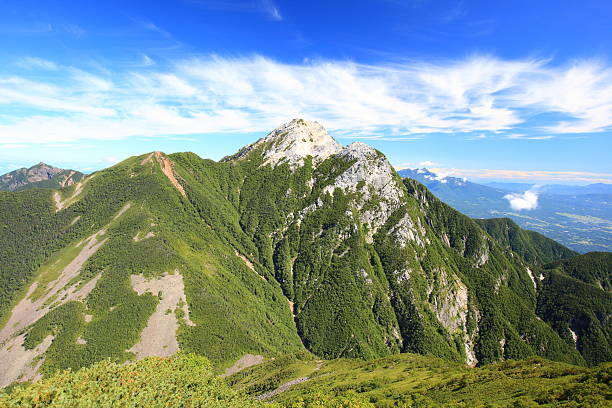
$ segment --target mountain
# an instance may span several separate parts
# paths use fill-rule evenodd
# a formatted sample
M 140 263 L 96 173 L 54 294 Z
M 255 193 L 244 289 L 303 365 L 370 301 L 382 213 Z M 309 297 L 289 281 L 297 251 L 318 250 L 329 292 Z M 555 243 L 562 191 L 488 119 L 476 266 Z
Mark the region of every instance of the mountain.
M 573 344 L 590 366 L 612 360 L 612 352 L 610 346 L 612 342 L 612 323 L 610 311 L 612 310 L 612 294 L 596 286 L 577 279 L 557 268 L 553 269 L 536 270 L 542 280 L 538 292 L 537 313 L 546 322 L 569 344 Z M 591 255 L 587 254 L 570 260 L 574 264 L 582 263 L 588 265 L 584 259 L 575 259 Z M 608 274 L 607 278 L 609 281 L 610 262 L 608 259 Z
M 16 191 L 20 190 L 36 188 L 48 188 L 53 189 L 60 188 L 72 185 L 76 183 L 83 178 L 83 174 L 73 170 L 69 170 L 53 167 L 42 162 L 29 168 L 22 168 L 0 176 L 0 190 Z
M 406 352 L 430 355 L 471 366 L 536 356 L 573 364 L 588 364 L 577 348 L 537 314 L 540 280 L 534 273 L 534 266 L 506 245 L 498 242 L 476 222 L 440 201 L 418 181 L 398 176 L 382 153 L 360 142 L 341 147 L 318 123 L 295 119 L 222 161 L 205 160 L 192 153 L 167 154 L 156 152 L 134 157 L 58 190 L 37 189 L 0 193 L 0 346 L 0 386 L 45 376 L 66 368 L 78 369 L 106 359 L 119 363 L 154 356 L 170 356 L 180 350 L 208 357 L 218 372 L 229 372 L 264 359 L 308 351 L 323 359 L 348 358 L 374 359 Z M 532 254 L 552 254 L 548 248 Z
M 541 265 L 562 259 L 570 258 L 578 255 L 578 253 L 571 250 L 553 240 L 533 231 L 521 229 L 515 222 L 508 218 L 493 218 L 489 219 L 474 219 L 487 233 L 502 245 L 521 255 L 528 262 L 535 265 Z
M 486 182 L 482 184 L 484 185 L 498 190 L 502 190 L 510 192 L 519 192 L 529 190 L 536 185 L 531 183 L 507 182 Z
M 419 181 L 428 187 L 438 198 L 472 218 L 494 218 L 505 217 L 510 218 L 522 228 L 535 231 L 560 243 L 574 251 L 581 252 L 612 250 L 612 194 L 608 185 L 599 183 L 586 186 L 563 186 L 559 185 L 541 186 L 519 183 L 490 183 L 484 185 L 453 177 L 442 177 L 426 169 L 405 169 L 398 172 L 403 177 L 408 177 Z M 511 207 L 507 195 L 513 193 L 520 195 L 529 190 L 538 198 L 535 207 L 530 210 L 516 210 Z
M 590 366 L 612 360 L 612 321 L 609 316 L 612 309 L 612 300 L 610 279 L 612 272 L 612 252 L 595 252 L 579 255 L 554 241 L 533 231 L 523 230 L 510 219 L 477 219 L 476 221 L 500 244 L 512 250 L 534 266 L 530 273 L 534 277 L 539 277 L 537 287 L 537 304 L 536 313 L 554 329 L 568 343 L 576 347 Z

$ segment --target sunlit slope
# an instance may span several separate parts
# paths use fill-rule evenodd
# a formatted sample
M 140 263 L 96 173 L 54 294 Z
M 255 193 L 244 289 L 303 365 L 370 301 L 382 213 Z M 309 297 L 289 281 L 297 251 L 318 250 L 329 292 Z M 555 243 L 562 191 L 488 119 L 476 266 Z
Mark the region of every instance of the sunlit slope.
M 283 357 L 243 371 L 227 379 L 232 387 L 263 401 L 274 401 L 284 406 L 297 406 L 304 401 L 308 402 L 330 397 L 352 402 L 351 407 L 492 407 L 601 407 L 608 406 L 612 397 L 610 390 L 610 378 L 612 366 L 608 364 L 589 369 L 566 364 L 547 361 L 537 357 L 521 361 L 508 361 L 471 369 L 436 358 L 411 354 L 405 354 L 368 361 L 343 359 L 324 361 L 302 354 Z

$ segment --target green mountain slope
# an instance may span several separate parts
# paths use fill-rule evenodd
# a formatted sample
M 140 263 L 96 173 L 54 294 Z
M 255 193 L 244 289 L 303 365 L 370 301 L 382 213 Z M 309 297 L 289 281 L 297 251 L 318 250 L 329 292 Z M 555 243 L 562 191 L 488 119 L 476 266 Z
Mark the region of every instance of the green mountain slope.
M 538 285 L 527 261 L 491 237 L 474 221 L 442 203 L 417 181 L 399 178 L 383 154 L 359 142 L 343 148 L 317 123 L 294 120 L 221 162 L 202 159 L 191 153 L 167 155 L 157 152 L 132 158 L 57 191 L 39 190 L 0 193 L 0 258 L 4 260 L 0 273 L 1 300 L 0 361 L 10 369 L 0 374 L 0 385 L 31 378 L 39 371 L 47 375 L 59 369 L 83 367 L 106 358 L 119 362 L 151 356 L 170 356 L 180 349 L 208 357 L 220 372 L 246 354 L 270 357 L 308 350 L 323 358 L 353 357 L 376 358 L 404 352 L 428 354 L 471 365 L 538 355 L 574 364 L 587 364 L 576 349 L 536 315 Z
M 577 348 L 588 363 L 592 365 L 612 360 L 612 321 L 610 317 L 612 313 L 612 295 L 594 286 L 585 283 L 557 270 L 547 270 L 539 291 L 537 312 L 539 316 L 551 325 L 567 343 Z
M 526 261 L 535 265 L 542 265 L 562 259 L 573 257 L 579 254 L 567 248 L 553 240 L 542 235 L 534 231 L 526 230 L 519 227 L 515 222 L 508 218 L 493 218 L 491 219 L 477 219 L 475 220 L 484 230 L 501 244 L 511 249 L 523 257 Z
M 537 313 L 540 317 L 551 325 L 567 343 L 575 346 L 590 365 L 612 360 L 612 295 L 610 291 L 610 274 L 612 270 L 612 253 L 590 253 L 548 264 L 540 272 L 543 279 L 539 288 Z
M 612 252 L 591 252 L 586 254 L 558 261 L 545 266 L 546 269 L 560 268 L 565 273 L 579 280 L 596 286 L 608 292 L 612 290 Z
M 535 266 L 549 262 L 541 268 L 533 267 L 532 275 L 537 283 L 537 315 L 551 325 L 556 332 L 570 345 L 576 348 L 590 365 L 612 360 L 612 322 L 609 318 L 612 314 L 612 294 L 610 294 L 610 276 L 612 269 L 612 253 L 595 252 L 582 255 L 578 255 L 552 240 L 532 231 L 523 230 L 509 219 L 478 219 L 477 222 L 495 239 L 503 246 L 510 248 Z M 559 258 L 568 258 L 552 262 L 551 261 Z
M 50 166 L 42 162 L 29 168 L 22 168 L 0 176 L 0 190 L 18 191 L 26 189 L 41 188 L 55 189 L 71 185 L 81 180 L 85 175 L 77 171 L 62 169 Z

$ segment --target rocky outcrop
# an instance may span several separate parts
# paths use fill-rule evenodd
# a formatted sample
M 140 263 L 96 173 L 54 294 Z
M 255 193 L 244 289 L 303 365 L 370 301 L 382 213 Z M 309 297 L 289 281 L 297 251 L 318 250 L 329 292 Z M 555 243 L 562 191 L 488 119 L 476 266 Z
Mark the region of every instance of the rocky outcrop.
M 400 207 L 405 193 L 394 178 L 394 170 L 386 158 L 372 147 L 360 142 L 355 142 L 338 152 L 335 157 L 354 162 L 349 168 L 336 178 L 334 182 L 326 187 L 322 192 L 332 194 L 337 187 L 348 193 L 359 193 L 355 205 L 360 215 L 360 221 L 368 226 L 367 240 L 371 243 L 373 236 L 386 221 L 392 213 Z M 404 220 L 403 224 L 398 226 L 396 233 L 400 239 L 404 241 L 408 239 L 415 240 L 417 232 L 413 229 L 414 223 L 410 220 Z
M 282 163 L 287 163 L 293 169 L 303 165 L 306 157 L 310 156 L 315 164 L 340 151 L 343 147 L 334 140 L 318 122 L 311 122 L 300 119 L 295 119 L 276 129 L 260 140 L 242 149 L 235 155 L 228 159 L 243 159 L 251 152 L 259 148 L 264 147 L 263 155 L 264 159 L 263 165 L 270 165 L 274 167 Z

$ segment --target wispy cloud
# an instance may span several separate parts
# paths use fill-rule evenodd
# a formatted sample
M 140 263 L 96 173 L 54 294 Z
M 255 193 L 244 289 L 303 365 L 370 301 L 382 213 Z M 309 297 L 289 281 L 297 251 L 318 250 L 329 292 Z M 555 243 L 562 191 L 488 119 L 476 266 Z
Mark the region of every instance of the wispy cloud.
M 263 0 L 262 4 L 265 11 L 267 12 L 271 19 L 278 21 L 284 20 L 277 6 L 270 0 Z
M 261 13 L 266 15 L 271 19 L 277 21 L 282 21 L 283 18 L 279 9 L 272 0 L 187 0 L 191 3 L 203 7 L 215 10 L 220 10 L 241 13 Z
M 545 135 L 531 136 L 523 134 L 509 134 L 505 137 L 509 139 L 522 140 L 546 140 L 554 138 L 554 136 L 552 135 Z
M 419 166 L 425 167 L 429 167 L 437 165 L 435 164 L 437 163 L 427 160 L 425 161 L 419 162 Z
M 337 60 L 307 61 L 300 64 L 286 64 L 260 56 L 232 58 L 213 55 L 177 61 L 170 69 L 155 69 L 148 58 L 143 59 L 146 70 L 122 72 L 92 71 L 32 58 L 19 61 L 29 64 L 30 70 L 0 74 L 0 105 L 19 109 L 20 115 L 0 117 L 0 143 L 67 142 L 84 139 L 117 139 L 139 136 L 149 137 L 227 132 L 248 132 L 269 130 L 294 117 L 304 117 L 320 121 L 339 137 L 385 140 L 416 140 L 435 133 L 461 134 L 468 138 L 479 139 L 489 134 L 518 139 L 546 139 L 564 133 L 598 132 L 612 129 L 612 68 L 592 61 L 581 61 L 567 67 L 551 66 L 549 60 L 506 60 L 482 56 L 434 64 L 417 61 L 389 64 L 369 65 Z M 534 124 L 530 119 L 538 115 L 547 117 Z

